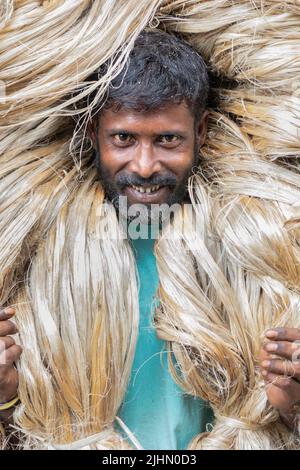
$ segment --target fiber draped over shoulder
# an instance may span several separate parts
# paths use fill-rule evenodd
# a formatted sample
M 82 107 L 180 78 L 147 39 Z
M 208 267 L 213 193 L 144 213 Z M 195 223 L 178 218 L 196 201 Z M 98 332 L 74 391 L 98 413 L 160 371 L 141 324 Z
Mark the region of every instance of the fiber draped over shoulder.
M 191 211 L 179 211 L 168 229 L 163 232 L 155 247 L 160 281 L 158 295 L 162 303 L 155 316 L 155 326 L 160 337 L 166 340 L 180 367 L 180 372 L 170 365 L 173 376 L 185 391 L 209 401 L 217 417 L 213 429 L 193 438 L 190 449 L 259 449 L 300 448 L 297 439 L 281 422 L 277 411 L 269 405 L 258 365 L 258 355 L 264 331 L 270 327 L 283 326 L 300 327 L 300 180 L 299 176 L 300 74 L 300 3 L 296 0 L 188 0 L 93 0 L 50 0 L 46 1 L 2 0 L 0 9 L 0 305 L 14 305 L 23 353 L 18 365 L 21 403 L 14 413 L 16 428 L 20 430 L 22 448 L 80 448 L 121 449 L 130 447 L 115 430 L 114 424 L 128 384 L 136 342 L 139 313 L 134 256 L 118 222 L 113 206 L 106 204 L 93 162 L 93 153 L 86 135 L 87 122 L 111 81 L 123 68 L 137 36 L 144 28 L 159 29 L 179 35 L 200 52 L 216 78 L 213 83 L 216 102 L 211 104 L 208 137 L 202 150 L 199 173 L 190 178 Z M 110 58 L 110 65 L 98 81 L 86 82 L 86 78 Z M 87 107 L 82 107 L 83 98 L 92 93 L 93 99 Z

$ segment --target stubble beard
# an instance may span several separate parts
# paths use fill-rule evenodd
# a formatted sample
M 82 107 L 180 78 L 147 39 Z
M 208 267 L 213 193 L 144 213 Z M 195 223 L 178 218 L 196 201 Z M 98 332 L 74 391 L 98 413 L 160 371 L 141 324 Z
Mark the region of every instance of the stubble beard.
M 96 163 L 98 178 L 104 190 L 106 200 L 111 202 L 115 208 L 119 219 L 128 224 L 132 222 L 138 218 L 139 222 L 145 225 L 157 224 L 162 225 L 168 218 L 170 211 L 175 206 L 189 201 L 188 186 L 189 178 L 193 175 L 194 171 L 198 168 L 200 160 L 199 146 L 195 144 L 193 163 L 184 176 L 181 182 L 164 203 L 160 204 L 151 204 L 147 203 L 141 204 L 130 204 L 127 197 L 123 195 L 117 185 L 112 180 L 106 169 L 102 165 L 100 155 L 96 153 L 95 157 L 98 161 Z M 135 210 L 134 206 L 138 208 Z

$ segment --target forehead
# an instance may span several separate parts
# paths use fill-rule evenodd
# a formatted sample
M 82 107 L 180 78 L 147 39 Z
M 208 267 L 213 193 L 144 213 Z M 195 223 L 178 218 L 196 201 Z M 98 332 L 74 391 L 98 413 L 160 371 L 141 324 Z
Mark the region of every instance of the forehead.
M 150 111 L 137 111 L 133 109 L 123 108 L 116 110 L 112 108 L 102 110 L 99 119 L 99 125 L 100 129 L 105 130 L 113 129 L 114 130 L 123 130 L 140 132 L 144 130 L 150 129 L 154 132 L 182 130 L 184 132 L 189 130 L 193 131 L 194 117 L 191 110 L 184 101 L 178 104 L 170 103 Z

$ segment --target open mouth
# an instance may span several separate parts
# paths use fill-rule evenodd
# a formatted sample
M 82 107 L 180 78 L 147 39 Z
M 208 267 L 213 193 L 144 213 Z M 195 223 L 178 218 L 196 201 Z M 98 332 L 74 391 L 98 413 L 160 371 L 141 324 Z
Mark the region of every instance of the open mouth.
M 145 187 L 147 186 L 140 186 L 130 185 L 125 188 L 124 192 L 128 197 L 130 202 L 159 203 L 163 203 L 167 197 L 170 190 L 168 186 L 164 186 L 156 185 Z
M 132 185 L 131 187 L 135 190 L 141 193 L 148 193 L 146 194 L 152 193 L 157 191 L 162 187 L 158 185 L 145 188 L 146 187 L 136 186 Z

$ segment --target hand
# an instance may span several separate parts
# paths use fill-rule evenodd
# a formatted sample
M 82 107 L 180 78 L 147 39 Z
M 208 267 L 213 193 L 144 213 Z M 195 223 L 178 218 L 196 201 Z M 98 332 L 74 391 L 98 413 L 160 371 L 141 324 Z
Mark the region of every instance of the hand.
M 14 323 L 10 321 L 16 311 L 13 308 L 8 308 L 4 310 L 0 310 L 0 403 L 4 403 L 10 401 L 17 395 L 18 383 L 18 373 L 14 365 L 14 364 L 19 358 L 22 352 L 22 348 L 18 345 L 16 345 L 15 341 L 10 335 L 15 335 L 18 331 Z M 0 412 L 1 415 L 6 413 Z
M 300 329 L 292 328 L 276 328 L 268 330 L 265 334 L 266 338 L 262 346 L 260 357 L 262 374 L 266 384 L 266 390 L 269 402 L 273 406 L 277 409 L 286 422 L 291 422 L 295 416 L 294 407 L 300 400 Z

